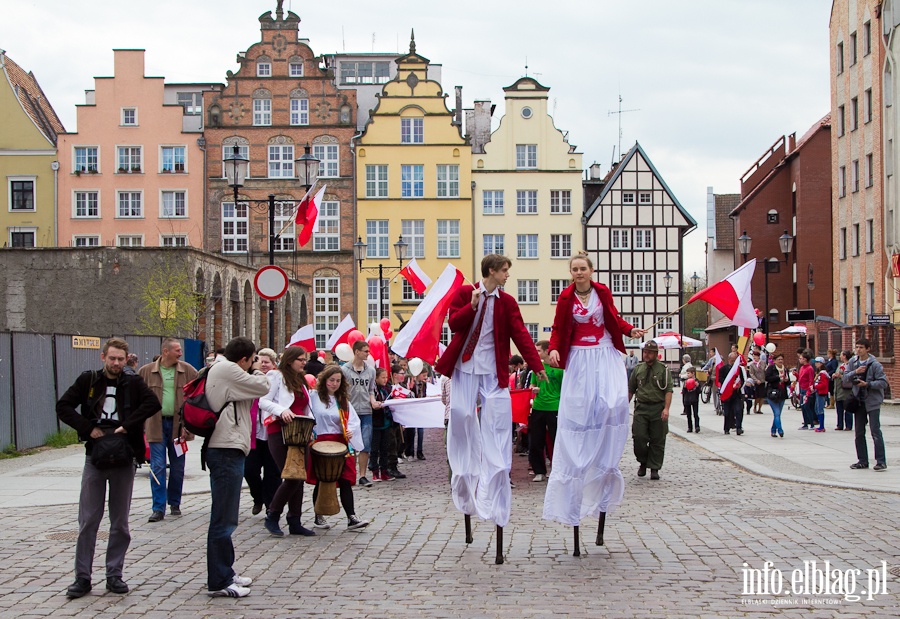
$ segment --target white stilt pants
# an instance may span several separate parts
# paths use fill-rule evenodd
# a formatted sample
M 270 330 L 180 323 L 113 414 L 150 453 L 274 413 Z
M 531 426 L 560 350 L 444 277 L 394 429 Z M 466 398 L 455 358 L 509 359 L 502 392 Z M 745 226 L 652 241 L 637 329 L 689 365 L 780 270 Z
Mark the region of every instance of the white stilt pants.
M 496 375 L 480 375 L 464 373 L 457 369 L 453 371 L 447 444 L 448 456 L 452 472 L 451 487 L 454 504 L 463 514 L 476 515 L 485 520 L 489 520 L 502 527 L 509 523 L 511 496 L 509 473 L 511 468 L 512 440 L 511 401 L 508 389 L 499 389 Z M 480 395 L 481 403 L 480 422 L 476 412 L 476 402 Z

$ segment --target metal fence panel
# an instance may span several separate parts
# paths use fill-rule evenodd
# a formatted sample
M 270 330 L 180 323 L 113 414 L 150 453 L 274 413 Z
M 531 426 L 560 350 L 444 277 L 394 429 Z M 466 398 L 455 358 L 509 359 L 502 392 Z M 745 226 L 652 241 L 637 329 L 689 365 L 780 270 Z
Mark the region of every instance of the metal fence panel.
M 161 344 L 163 338 L 158 336 L 146 336 L 131 335 L 123 337 L 129 346 L 129 353 L 133 353 L 138 355 L 138 368 L 152 361 L 153 357 L 160 354 Z
M 0 448 L 4 448 L 13 442 L 12 438 L 13 418 L 12 385 L 12 372 L 13 366 L 10 347 L 11 343 L 11 333 L 0 333 Z
M 73 384 L 75 380 L 84 370 L 99 370 L 104 365 L 100 358 L 100 350 L 73 348 L 72 335 L 54 335 L 54 345 L 56 353 L 56 366 L 57 400 Z M 105 339 L 101 337 L 101 346 Z
M 56 400 L 53 379 L 53 368 L 52 337 L 48 335 L 25 333 L 13 333 L 12 339 L 14 359 L 14 408 L 16 417 L 15 428 L 15 444 L 18 449 L 26 449 L 44 445 L 46 436 L 57 431 L 58 425 L 55 410 Z

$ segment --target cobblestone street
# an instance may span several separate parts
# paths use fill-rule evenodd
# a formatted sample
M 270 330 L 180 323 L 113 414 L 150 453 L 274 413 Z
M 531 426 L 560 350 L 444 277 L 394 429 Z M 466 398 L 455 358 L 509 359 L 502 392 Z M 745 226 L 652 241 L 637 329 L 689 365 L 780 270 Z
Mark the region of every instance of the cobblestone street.
M 358 514 L 375 521 L 361 532 L 347 532 L 341 516 L 329 519 L 338 526 L 313 538 L 272 538 L 264 531 L 261 516 L 251 517 L 249 493 L 242 496 L 242 522 L 235 535 L 238 572 L 255 580 L 249 598 L 209 599 L 205 587 L 205 543 L 209 494 L 187 495 L 182 507 L 185 516 L 147 524 L 146 501 L 135 500 L 132 512 L 132 543 L 123 575 L 133 590 L 124 597 L 105 592 L 103 574 L 104 541 L 98 542 L 92 594 L 70 602 L 63 592 L 72 581 L 77 509 L 75 505 L 4 509 L 0 518 L 0 616 L 5 617 L 190 617 L 466 617 L 746 617 L 777 613 L 787 617 L 898 617 L 900 545 L 896 523 L 900 495 L 802 484 L 753 475 L 676 436 L 670 436 L 661 482 L 636 478 L 629 443 L 622 464 L 627 485 L 624 503 L 607 521 L 604 547 L 595 547 L 596 521 L 583 521 L 582 557 L 573 557 L 572 530 L 540 520 L 545 484 L 529 482 L 526 457 L 513 457 L 513 518 L 504 535 L 506 564 L 494 566 L 493 525 L 477 521 L 473 545 L 464 544 L 463 519 L 451 504 L 440 431 L 428 431 L 426 450 L 429 460 L 403 466 L 410 478 L 355 490 Z M 790 573 L 808 560 L 826 561 L 839 570 L 862 569 L 855 591 L 866 588 L 865 570 L 888 563 L 887 593 L 852 602 L 825 595 L 779 595 L 779 604 L 748 605 L 747 600 L 769 600 L 772 596 L 742 596 L 742 563 L 758 569 L 771 560 L 790 586 Z M 308 486 L 303 521 L 311 524 Z M 795 597 L 810 602 L 784 604 Z

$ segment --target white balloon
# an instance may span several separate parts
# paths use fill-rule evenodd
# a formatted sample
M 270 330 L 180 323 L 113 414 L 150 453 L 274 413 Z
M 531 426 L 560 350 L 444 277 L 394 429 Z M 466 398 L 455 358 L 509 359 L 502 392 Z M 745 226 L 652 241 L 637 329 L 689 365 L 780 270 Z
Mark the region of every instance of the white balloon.
M 341 361 L 350 362 L 353 358 L 353 353 L 352 349 L 350 345 L 346 343 L 342 343 L 337 345 L 334 352 Z
M 374 369 L 376 368 L 376 364 L 374 359 L 372 355 L 368 355 L 365 364 Z
M 412 376 L 417 376 L 423 371 L 424 367 L 424 362 L 420 358 L 416 357 L 408 360 L 408 367 L 410 372 Z
M 770 342 L 771 343 L 766 344 L 765 348 L 767 352 L 772 353 L 776 350 L 776 346 L 774 343 Z

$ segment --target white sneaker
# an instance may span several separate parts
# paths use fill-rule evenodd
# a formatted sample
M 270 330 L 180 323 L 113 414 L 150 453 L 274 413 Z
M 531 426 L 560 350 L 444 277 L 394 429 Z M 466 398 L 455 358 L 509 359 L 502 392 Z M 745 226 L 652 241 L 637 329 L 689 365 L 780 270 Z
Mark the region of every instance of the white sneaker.
M 244 577 L 236 575 L 233 578 L 233 584 L 237 585 L 241 587 L 249 587 L 252 583 L 252 579 L 248 577 Z
M 536 474 L 533 479 L 532 481 L 535 482 L 542 482 L 545 480 L 545 476 L 541 474 Z
M 239 598 L 248 596 L 250 592 L 250 588 L 243 587 L 233 583 L 226 588 L 216 591 L 208 591 L 208 595 L 211 597 L 228 597 Z
M 369 522 L 364 520 L 359 519 L 357 516 L 353 515 L 348 518 L 348 530 L 354 530 L 364 528 L 368 526 Z

